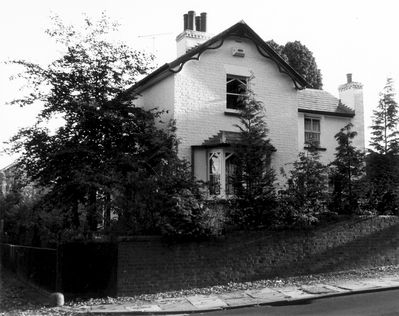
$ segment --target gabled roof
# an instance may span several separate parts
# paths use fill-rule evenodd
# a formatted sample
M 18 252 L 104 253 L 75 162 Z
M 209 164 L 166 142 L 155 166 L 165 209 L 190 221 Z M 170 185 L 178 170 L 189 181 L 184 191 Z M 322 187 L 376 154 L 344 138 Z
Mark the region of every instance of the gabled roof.
M 352 117 L 356 114 L 352 109 L 341 103 L 341 101 L 328 92 L 323 90 L 313 89 L 305 89 L 298 92 L 298 111 L 308 113 L 323 114 L 347 117 Z
M 259 53 L 266 58 L 273 60 L 276 64 L 280 72 L 287 74 L 293 81 L 297 89 L 302 89 L 310 86 L 304 78 L 300 75 L 285 61 L 242 20 L 224 31 L 192 49 L 185 54 L 171 62 L 165 64 L 135 84 L 126 91 L 128 94 L 141 91 L 146 85 L 170 75 L 178 72 L 182 69 L 185 63 L 191 60 L 198 60 L 203 52 L 210 49 L 216 49 L 222 46 L 226 38 L 231 37 L 242 37 L 252 40 L 256 46 Z

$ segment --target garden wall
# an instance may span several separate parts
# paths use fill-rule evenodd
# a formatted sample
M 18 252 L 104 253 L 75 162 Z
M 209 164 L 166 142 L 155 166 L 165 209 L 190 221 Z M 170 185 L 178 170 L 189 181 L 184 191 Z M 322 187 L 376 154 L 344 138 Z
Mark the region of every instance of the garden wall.
M 374 218 L 361 218 L 343 221 L 310 231 L 272 232 L 274 233 L 258 232 L 235 234 L 213 241 L 197 243 L 168 243 L 158 238 L 142 238 L 118 243 L 117 290 L 118 295 L 129 295 L 207 286 L 225 284 L 231 281 L 247 281 L 265 278 L 269 278 L 352 269 L 361 266 L 371 266 L 399 264 L 399 219 L 395 217 L 378 217 Z
M 19 277 L 35 285 L 48 291 L 54 291 L 56 287 L 56 261 L 57 253 L 56 249 L 32 247 L 17 245 L 4 244 L 0 243 L 0 261 L 1 265 L 13 272 Z

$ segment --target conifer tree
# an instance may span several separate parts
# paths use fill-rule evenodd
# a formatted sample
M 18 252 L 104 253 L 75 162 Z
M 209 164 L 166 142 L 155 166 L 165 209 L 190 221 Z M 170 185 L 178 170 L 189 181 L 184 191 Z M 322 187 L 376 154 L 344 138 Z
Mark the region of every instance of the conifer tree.
M 398 128 L 399 117 L 398 110 L 398 105 L 395 100 L 394 83 L 392 78 L 388 78 L 383 90 L 380 94 L 380 99 L 376 110 L 373 111 L 373 125 L 371 126 L 372 134 L 370 145 L 374 148 L 377 153 L 385 155 L 389 153 L 397 153 L 399 149 L 398 146 L 399 142 L 398 133 L 399 135 Z
M 242 98 L 242 106 L 240 112 L 240 124 L 236 125 L 240 131 L 240 142 L 234 145 L 236 167 L 236 171 L 233 177 L 233 184 L 240 209 L 246 209 L 245 214 L 247 224 L 252 221 L 260 224 L 262 215 L 265 209 L 270 208 L 274 198 L 274 191 L 275 171 L 270 167 L 271 155 L 274 149 L 268 137 L 268 131 L 262 102 L 258 100 L 252 90 L 247 89 L 246 93 Z
M 324 164 L 320 162 L 320 156 L 315 146 L 311 145 L 307 151 L 299 153 L 297 160 L 293 164 L 293 168 L 290 170 L 286 188 L 280 192 L 279 206 L 276 212 L 277 219 L 276 224 L 287 227 L 307 227 L 319 221 L 318 216 L 326 211 L 327 197 L 327 168 Z M 282 175 L 287 176 L 282 168 Z
M 336 148 L 335 159 L 330 165 L 332 168 L 331 177 L 334 185 L 333 198 L 333 205 L 335 209 L 341 212 L 352 213 L 357 209 L 357 195 L 354 187 L 356 180 L 359 180 L 364 173 L 365 169 L 364 160 L 364 153 L 360 150 L 353 146 L 353 139 L 358 133 L 352 130 L 353 124 L 349 123 L 344 127 L 334 136 L 338 143 Z
M 377 212 L 384 214 L 397 213 L 399 208 L 399 193 L 398 189 L 399 183 L 399 137 L 398 126 L 399 120 L 398 105 L 395 99 L 394 83 L 392 78 L 388 78 L 383 90 L 380 94 L 380 99 L 377 108 L 374 112 L 372 131 L 372 135 L 370 144 L 373 148 L 367 158 L 367 181 L 369 185 L 369 189 L 370 203 Z

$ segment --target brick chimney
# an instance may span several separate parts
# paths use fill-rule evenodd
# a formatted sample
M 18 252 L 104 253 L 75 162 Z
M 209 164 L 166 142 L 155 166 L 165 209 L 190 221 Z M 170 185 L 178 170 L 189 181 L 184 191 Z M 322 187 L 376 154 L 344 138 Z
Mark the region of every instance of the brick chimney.
M 363 86 L 361 83 L 352 81 L 352 75 L 350 72 L 347 76 L 347 82 L 339 86 L 339 97 L 342 103 L 351 109 L 355 111 L 355 115 L 351 122 L 354 126 L 354 130 L 359 134 L 354 138 L 354 145 L 363 151 L 365 149 L 364 116 L 363 93 Z
M 188 51 L 198 45 L 206 41 L 212 37 L 209 33 L 206 32 L 207 28 L 207 14 L 204 12 L 197 17 L 195 11 L 188 11 L 188 13 L 183 15 L 183 32 L 179 34 L 176 38 L 177 46 L 177 57 L 184 55 Z

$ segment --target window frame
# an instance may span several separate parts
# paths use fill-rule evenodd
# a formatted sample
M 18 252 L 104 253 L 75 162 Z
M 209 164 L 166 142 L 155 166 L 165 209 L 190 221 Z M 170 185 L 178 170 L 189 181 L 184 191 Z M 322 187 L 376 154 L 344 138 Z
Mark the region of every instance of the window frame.
M 321 141 L 321 125 L 322 121 L 321 117 L 315 116 L 305 116 L 304 119 L 304 143 L 309 146 L 314 145 L 317 147 L 320 147 Z M 317 131 L 314 127 L 314 121 L 318 121 L 318 129 Z M 310 129 L 307 129 L 306 122 L 306 120 L 310 120 Z M 310 134 L 311 136 L 309 141 L 309 137 L 306 136 Z M 313 136 L 316 135 L 316 137 Z
M 248 93 L 247 92 L 249 88 L 249 77 L 247 76 L 238 75 L 230 74 L 226 74 L 226 79 L 225 83 L 226 95 L 225 99 L 226 101 L 225 109 L 228 111 L 239 111 L 241 106 L 237 106 L 239 97 Z M 228 92 L 228 83 L 229 83 L 235 80 L 239 80 L 241 84 L 241 85 L 245 85 L 245 91 L 242 93 Z M 237 105 L 233 107 L 229 107 L 228 96 L 232 96 L 236 97 L 237 101 L 236 100 Z
M 207 149 L 207 175 L 208 189 L 208 193 L 211 197 L 215 197 L 228 198 L 234 195 L 234 193 L 229 193 L 229 188 L 227 187 L 229 183 L 227 179 L 228 173 L 226 169 L 227 164 L 226 163 L 227 160 L 232 158 L 235 154 L 231 148 L 224 148 L 216 147 L 218 148 Z M 219 177 L 219 187 L 218 193 L 215 193 L 214 186 L 211 182 L 213 174 L 211 168 L 211 160 L 212 156 L 217 153 L 220 153 L 219 168 L 220 172 Z

